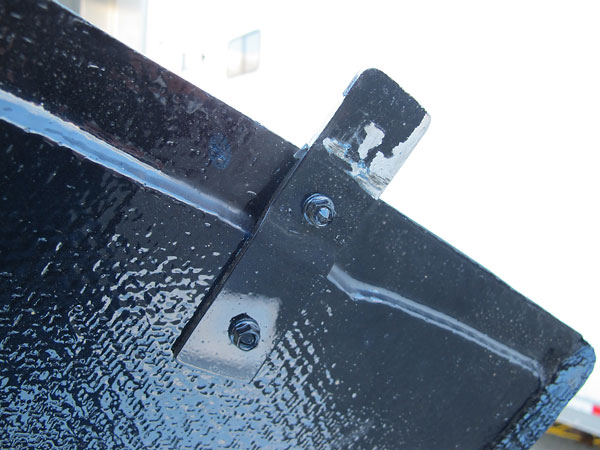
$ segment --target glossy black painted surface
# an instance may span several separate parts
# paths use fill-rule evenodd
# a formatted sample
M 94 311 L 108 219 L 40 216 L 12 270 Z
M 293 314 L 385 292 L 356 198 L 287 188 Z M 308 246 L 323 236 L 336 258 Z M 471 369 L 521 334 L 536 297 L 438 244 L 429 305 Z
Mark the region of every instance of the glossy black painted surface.
M 45 110 L 118 148 L 143 162 L 220 200 L 249 215 L 245 228 L 251 228 L 280 181 L 294 162 L 293 157 L 296 148 L 237 111 L 132 50 L 51 1 L 1 0 L 0 5 L 0 88 L 25 100 L 42 105 Z
M 362 74 L 347 91 L 344 103 L 308 152 L 302 152 L 212 97 L 171 74 L 49 1 L 0 1 L 0 415 L 2 448 L 379 448 L 434 449 L 528 448 L 539 436 L 590 373 L 595 355 L 581 337 L 460 253 L 377 199 L 390 177 L 383 160 L 397 169 L 411 148 L 407 144 L 428 119 L 424 110 L 383 73 L 371 70 Z M 277 338 L 268 357 L 250 384 L 181 365 L 174 357 L 198 322 L 226 291 L 244 300 L 260 295 L 278 299 Z M 335 206 L 336 217 L 326 227 L 314 227 L 304 218 L 303 202 L 315 192 L 328 196 Z M 375 149 L 360 147 L 370 132 L 382 139 Z
M 345 107 L 359 108 L 357 97 L 366 96 L 371 104 L 372 83 L 381 84 L 381 72 L 367 71 L 357 80 L 349 95 L 352 102 L 344 103 L 277 196 L 241 258 L 224 283 L 221 291 L 252 303 L 257 296 L 282 300 L 277 324 L 279 341 L 257 376 L 261 385 L 272 386 L 273 371 L 286 371 L 289 385 L 299 381 L 320 398 L 334 398 L 335 410 L 345 415 L 340 437 L 329 442 L 335 449 L 355 445 L 360 448 L 448 449 L 527 448 L 535 442 L 589 375 L 594 361 L 593 351 L 577 334 L 478 265 L 383 202 L 375 199 L 340 166 L 337 157 L 329 152 L 325 145 L 341 128 Z M 303 206 L 307 195 L 317 191 L 335 202 L 337 216 L 327 227 L 317 228 L 304 219 Z M 290 355 L 294 362 L 284 363 L 280 355 Z
M 183 368 L 174 360 L 169 348 L 244 235 L 214 218 L 157 194 L 43 140 L 0 122 L 0 215 L 1 219 L 0 258 L 0 381 L 1 449 L 45 448 L 196 448 L 200 441 L 210 447 L 225 436 L 219 433 L 205 435 L 223 424 L 219 411 L 237 398 L 237 393 L 228 399 L 221 390 L 226 380 L 215 381 Z

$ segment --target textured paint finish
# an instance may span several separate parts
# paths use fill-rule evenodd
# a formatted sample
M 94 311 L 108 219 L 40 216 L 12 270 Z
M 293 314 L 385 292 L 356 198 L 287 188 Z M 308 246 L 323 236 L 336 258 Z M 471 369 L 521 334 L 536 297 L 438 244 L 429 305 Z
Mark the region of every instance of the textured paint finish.
M 424 110 L 381 71 L 367 70 L 352 83 L 339 110 L 310 150 L 298 150 L 244 116 L 145 59 L 48 1 L 20 2 L 0 1 L 0 387 L 1 448 L 196 448 L 404 448 L 414 450 L 478 449 L 491 447 L 524 448 L 533 442 L 583 382 L 593 366 L 594 353 L 579 336 L 463 255 L 376 198 L 424 130 L 429 119 Z M 228 341 L 229 317 L 249 312 L 261 327 L 260 353 L 241 352 Z M 337 217 L 325 227 L 314 227 L 304 218 L 304 201 L 317 191 L 333 201 Z M 243 370 L 251 382 L 232 379 L 185 366 L 174 359 L 173 348 L 181 358 L 193 350 L 210 371 Z M 214 199 L 247 219 L 246 226 L 214 209 Z M 366 169 L 362 175 L 347 176 L 359 162 Z
M 255 222 L 262 213 L 264 206 L 294 162 L 293 156 L 297 148 L 222 102 L 130 49 L 52 1 L 44 0 L 1 0 L 0 5 L 0 89 L 36 105 L 65 122 L 75 124 L 79 128 L 171 178 L 232 205 L 232 209 L 242 211 Z
M 0 398 L 3 432 L 0 441 L 1 448 L 29 448 L 51 444 L 64 448 L 103 448 L 194 447 L 211 422 L 206 415 L 199 418 L 200 408 L 207 412 L 203 392 L 211 392 L 210 382 L 174 362 L 170 346 L 180 331 L 182 321 L 189 317 L 243 235 L 201 212 L 147 190 L 63 149 L 1 124 L 2 153 L 0 214 L 2 222 L 0 291 L 2 295 L 0 322 L 0 384 L 4 393 Z M 189 434 L 172 432 L 188 426 Z
M 309 339 L 315 328 L 312 322 L 286 331 L 271 353 L 271 359 L 252 383 L 224 378 L 179 364 L 173 357 L 171 346 L 242 239 L 244 234 L 187 205 L 159 195 L 74 154 L 0 121 L 0 193 L 1 238 L 0 243 L 0 386 L 3 390 L 0 399 L 0 448 L 21 449 L 54 447 L 67 449 L 146 448 L 184 449 L 211 448 L 328 448 L 347 441 L 363 424 L 356 411 L 338 408 L 331 389 L 339 389 Z
M 71 123 L 66 122 L 49 113 L 40 106 L 22 100 L 13 95 L 0 90 L 0 119 L 12 124 L 30 133 L 39 135 L 60 145 L 67 146 L 81 156 L 124 176 L 160 193 L 196 208 L 245 233 L 249 233 L 253 225 L 253 218 L 247 213 L 237 208 L 233 202 L 229 203 L 211 193 L 172 177 L 140 161 L 129 154 L 88 133 Z M 214 149 L 223 148 L 215 158 L 222 158 L 221 168 L 226 167 L 230 154 L 226 153 L 228 145 L 225 137 L 219 136 L 215 140 Z M 211 152 L 213 146 L 211 137 Z

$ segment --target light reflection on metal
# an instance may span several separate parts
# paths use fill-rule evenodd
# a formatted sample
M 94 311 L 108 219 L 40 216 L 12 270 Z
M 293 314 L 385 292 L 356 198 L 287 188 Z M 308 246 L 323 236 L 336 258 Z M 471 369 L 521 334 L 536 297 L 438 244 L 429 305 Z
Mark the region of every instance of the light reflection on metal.
M 434 326 L 440 328 L 482 347 L 491 352 L 530 372 L 542 382 L 546 382 L 546 375 L 538 362 L 514 349 L 494 339 L 488 335 L 439 311 L 404 297 L 395 292 L 357 280 L 344 271 L 338 266 L 334 264 L 326 278 L 354 301 L 361 301 L 385 305 L 400 310 L 409 315 Z
M 75 125 L 67 122 L 48 112 L 42 106 L 33 104 L 4 91 L 0 90 L 0 118 L 32 134 L 37 134 L 74 151 L 80 155 L 110 170 L 127 177 L 146 187 L 166 195 L 216 217 L 225 223 L 245 233 L 251 230 L 253 219 L 245 213 L 225 201 L 164 173 L 86 132 Z

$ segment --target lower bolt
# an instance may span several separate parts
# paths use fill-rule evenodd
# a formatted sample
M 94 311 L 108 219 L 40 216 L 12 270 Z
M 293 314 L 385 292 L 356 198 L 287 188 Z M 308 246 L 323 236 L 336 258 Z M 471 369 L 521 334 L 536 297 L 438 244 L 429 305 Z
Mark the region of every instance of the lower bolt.
M 228 331 L 229 337 L 232 343 L 238 348 L 243 351 L 249 351 L 257 347 L 257 346 L 260 341 L 260 328 L 257 322 L 245 313 L 236 316 L 231 319 Z

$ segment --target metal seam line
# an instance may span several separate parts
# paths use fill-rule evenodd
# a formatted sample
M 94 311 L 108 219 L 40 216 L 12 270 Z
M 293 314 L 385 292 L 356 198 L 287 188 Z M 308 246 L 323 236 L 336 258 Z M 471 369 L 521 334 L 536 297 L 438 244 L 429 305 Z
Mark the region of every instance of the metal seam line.
M 361 281 L 354 278 L 337 265 L 334 264 L 326 278 L 354 301 L 366 301 L 372 303 L 383 304 L 402 311 L 411 316 L 448 331 L 478 345 L 495 354 L 528 371 L 544 383 L 545 375 L 538 362 L 510 347 L 444 313 L 404 297 L 396 293 Z

